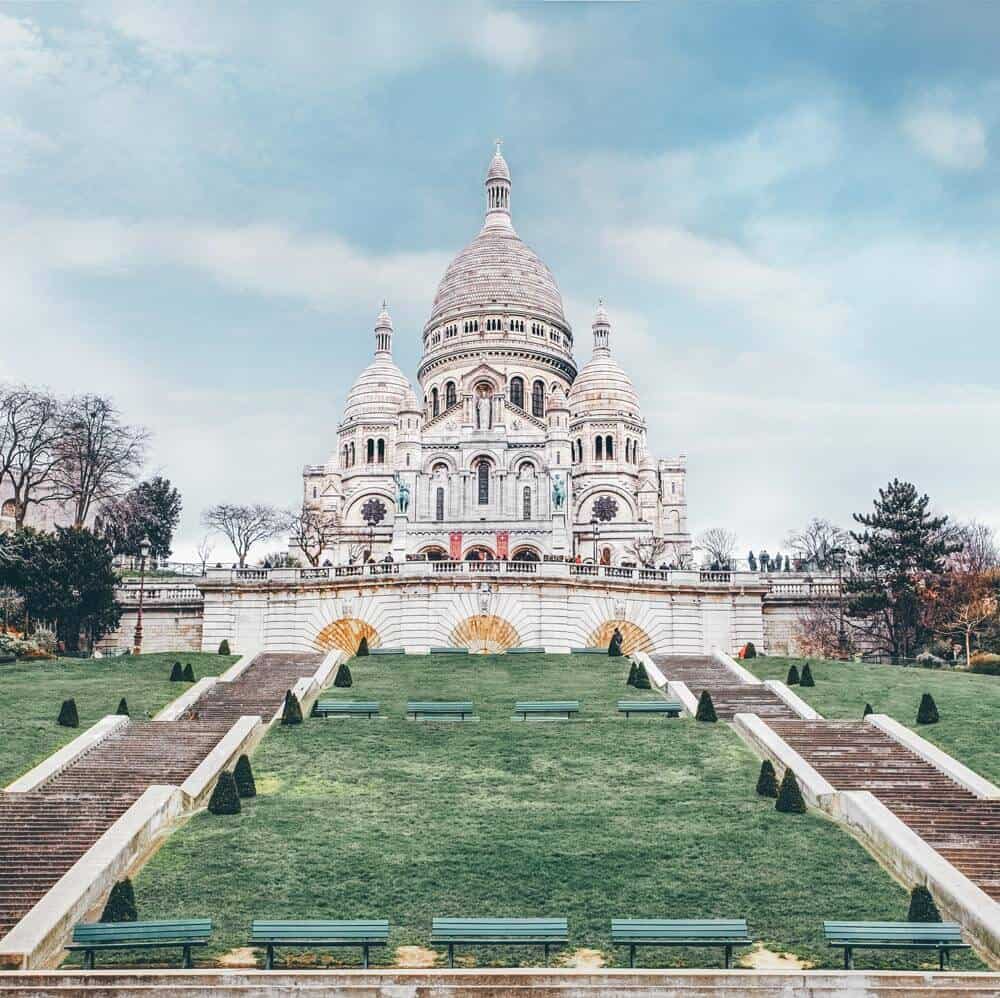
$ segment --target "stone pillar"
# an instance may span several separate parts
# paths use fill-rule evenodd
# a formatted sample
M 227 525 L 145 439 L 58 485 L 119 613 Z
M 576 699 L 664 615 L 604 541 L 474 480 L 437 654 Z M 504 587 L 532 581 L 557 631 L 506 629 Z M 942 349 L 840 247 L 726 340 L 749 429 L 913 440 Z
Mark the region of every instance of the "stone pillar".
M 394 562 L 405 562 L 406 558 L 407 537 L 407 533 L 409 518 L 408 514 L 403 514 L 397 513 L 393 522 L 393 531 L 391 545 L 391 551 Z

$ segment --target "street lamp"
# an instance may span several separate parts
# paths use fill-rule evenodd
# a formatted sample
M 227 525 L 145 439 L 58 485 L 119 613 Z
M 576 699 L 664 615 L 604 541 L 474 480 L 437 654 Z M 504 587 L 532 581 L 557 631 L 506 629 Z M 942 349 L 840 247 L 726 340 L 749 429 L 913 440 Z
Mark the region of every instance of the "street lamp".
M 591 523 L 594 547 L 594 556 L 593 558 L 595 566 L 598 564 L 598 545 L 600 522 L 596 517 L 592 518 Z
M 830 556 L 837 568 L 838 586 L 838 611 L 839 615 L 838 644 L 840 652 L 844 654 L 846 646 L 846 637 L 844 627 L 844 609 L 842 583 L 842 576 L 847 554 L 845 547 L 837 546 L 830 551 Z
M 141 654 L 143 631 L 142 621 L 143 617 L 144 582 L 146 560 L 150 554 L 152 545 L 148 536 L 144 536 L 140 544 L 140 584 L 137 620 L 134 635 L 134 641 L 133 654 L 137 655 Z

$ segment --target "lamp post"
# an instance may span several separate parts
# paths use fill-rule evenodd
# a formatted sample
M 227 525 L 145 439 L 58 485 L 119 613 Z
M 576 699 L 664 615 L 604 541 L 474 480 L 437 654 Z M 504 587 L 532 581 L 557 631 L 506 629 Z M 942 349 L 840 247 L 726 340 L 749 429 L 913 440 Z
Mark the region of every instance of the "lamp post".
M 151 543 L 147 535 L 140 541 L 140 585 L 136 627 L 135 626 L 133 654 L 137 655 L 141 654 L 143 631 L 143 623 L 144 579 L 146 562 L 151 550 Z
M 846 637 L 844 627 L 844 610 L 842 584 L 842 575 L 847 553 L 844 547 L 837 546 L 830 553 L 837 569 L 838 587 L 838 613 L 839 617 L 838 634 L 838 646 L 840 653 L 844 654 L 846 643 Z
M 595 516 L 591 521 L 594 549 L 594 556 L 593 558 L 595 566 L 598 564 L 598 545 L 600 522 Z

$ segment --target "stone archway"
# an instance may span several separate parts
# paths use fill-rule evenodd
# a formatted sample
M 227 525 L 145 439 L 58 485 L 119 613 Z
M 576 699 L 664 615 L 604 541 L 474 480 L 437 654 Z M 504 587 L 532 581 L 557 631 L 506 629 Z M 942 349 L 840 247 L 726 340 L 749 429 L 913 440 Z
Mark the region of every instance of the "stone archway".
M 381 643 L 380 637 L 374 627 L 367 622 L 356 618 L 345 617 L 327 624 L 317 635 L 313 643 L 316 648 L 323 651 L 340 650 L 352 656 L 356 653 L 362 637 L 366 637 L 369 648 L 378 647 Z
M 455 626 L 450 635 L 452 646 L 465 647 L 473 654 L 487 654 L 503 652 L 520 644 L 520 638 L 515 628 L 505 619 L 492 615 L 476 615 L 465 619 Z
M 651 653 L 654 649 L 653 642 L 645 631 L 634 622 L 622 620 L 608 620 L 603 623 L 592 632 L 587 641 L 587 647 L 598 647 L 606 649 L 610 642 L 614 629 L 618 628 L 622 635 L 622 651 L 626 654 L 630 654 L 636 651 Z

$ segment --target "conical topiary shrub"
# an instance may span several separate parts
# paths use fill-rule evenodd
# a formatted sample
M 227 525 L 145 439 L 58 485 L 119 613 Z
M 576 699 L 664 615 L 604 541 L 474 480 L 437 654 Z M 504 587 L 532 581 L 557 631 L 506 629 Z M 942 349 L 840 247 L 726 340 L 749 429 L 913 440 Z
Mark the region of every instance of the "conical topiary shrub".
M 928 693 L 923 693 L 919 707 L 916 720 L 916 724 L 933 724 L 938 722 L 940 718 L 938 710 L 932 696 Z
M 208 811 L 215 815 L 227 814 L 235 814 L 241 812 L 241 805 L 233 773 L 225 769 L 220 775 L 211 796 L 208 806 Z
M 218 650 L 218 654 L 223 655 L 230 655 L 231 653 L 229 643 L 227 639 L 223 639 L 220 643 Z
M 630 667 L 626 684 L 628 686 L 635 686 L 635 682 L 638 668 L 637 663 L 633 660 L 631 660 Z
M 369 648 L 366 635 L 361 637 L 356 654 L 356 657 L 369 656 Z
M 789 668 L 785 682 L 787 686 L 800 685 L 800 676 L 796 665 L 792 664 Z
M 191 683 L 195 682 L 195 678 L 192 665 L 188 663 L 184 665 L 183 674 L 183 680 Z
M 807 662 L 803 667 L 800 679 L 800 686 L 805 687 L 815 687 L 815 682 L 811 670 L 810 664 Z
M 237 791 L 240 798 L 251 798 L 256 796 L 256 786 L 249 758 L 246 754 L 241 754 L 237 761 L 233 774 Z
M 874 713 L 874 709 L 870 703 L 866 703 L 864 708 L 863 715 L 863 719 L 869 715 Z
M 339 688 L 350 688 L 353 684 L 353 679 L 347 663 L 341 663 L 338 669 L 333 685 Z
M 183 670 L 180 661 L 175 661 L 172 666 L 171 672 L 169 678 L 170 682 L 178 682 L 183 681 Z
M 643 664 L 639 662 L 636 667 L 636 673 L 633 685 L 638 690 L 647 690 L 651 689 L 651 684 L 647 673 Z
M 126 698 L 122 697 L 119 702 L 117 709 L 115 712 L 116 715 L 130 716 L 130 714 L 127 703 Z
M 743 658 L 746 659 L 752 659 L 757 657 L 757 654 L 754 642 L 750 641 L 745 646 Z
M 74 698 L 63 701 L 58 718 L 58 725 L 73 728 L 79 727 L 79 718 L 77 709 Z
M 942 919 L 931 894 L 926 886 L 920 885 L 914 887 L 911 893 L 907 921 L 928 923 L 941 922 Z
M 700 696 L 695 717 L 697 721 L 712 722 L 716 722 L 718 719 L 710 693 L 706 690 L 703 690 Z
M 297 725 L 303 723 L 303 717 L 300 703 L 291 690 L 288 690 L 285 696 L 281 719 L 281 725 Z
M 138 920 L 138 915 L 133 886 L 130 879 L 127 878 L 113 885 L 104 909 L 100 918 L 100 922 L 133 922 Z
M 785 813 L 806 813 L 806 806 L 796 779 L 791 769 L 787 767 L 779 789 L 775 807 L 777 811 Z
M 756 787 L 756 793 L 760 796 L 775 799 L 778 795 L 778 785 L 774 768 L 770 760 L 765 759 L 762 763 Z

